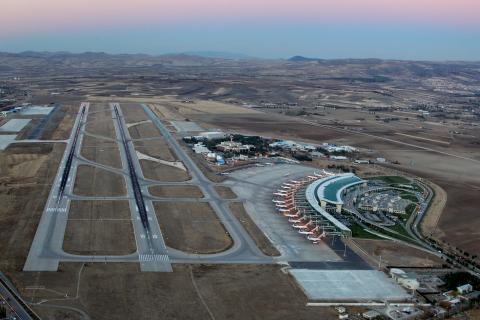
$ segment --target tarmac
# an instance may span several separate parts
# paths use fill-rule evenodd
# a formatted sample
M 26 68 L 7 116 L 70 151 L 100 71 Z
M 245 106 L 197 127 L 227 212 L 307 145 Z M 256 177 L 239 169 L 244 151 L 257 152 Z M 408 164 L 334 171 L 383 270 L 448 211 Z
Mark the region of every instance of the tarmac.
M 26 126 L 27 126 L 31 119 L 10 119 L 9 121 L 4 124 L 0 127 L 0 132 L 15 132 L 15 133 L 19 132 Z
M 130 149 L 120 148 L 122 163 L 122 169 L 117 169 L 90 161 L 80 155 L 82 141 L 85 134 L 85 124 L 88 118 L 89 103 L 85 103 L 87 111 L 86 118 L 80 121 L 80 112 L 77 116 L 72 133 L 76 132 L 77 126 L 81 126 L 77 144 L 74 151 L 74 158 L 64 194 L 59 200 L 57 197 L 61 179 L 65 168 L 66 160 L 72 146 L 73 136 L 68 140 L 66 149 L 41 218 L 24 267 L 24 271 L 58 271 L 59 262 L 139 262 L 142 271 L 153 272 L 171 272 L 171 263 L 276 263 L 273 259 L 263 254 L 239 222 L 229 211 L 229 204 L 231 200 L 225 200 L 220 197 L 215 190 L 216 184 L 207 179 L 153 112 L 148 107 L 143 106 L 148 116 L 157 127 L 171 147 L 189 171 L 192 177 L 190 181 L 174 183 L 146 179 L 143 175 L 131 138 L 125 129 Z M 234 245 L 224 252 L 206 255 L 190 254 L 166 247 L 154 209 L 152 201 L 167 201 L 149 194 L 148 187 L 154 185 L 197 185 L 206 197 L 202 199 L 182 198 L 168 198 L 168 201 L 208 201 L 234 241 Z M 76 255 L 62 251 L 63 243 L 71 200 L 129 200 L 137 250 L 134 254 L 113 256 L 87 255 Z M 82 197 L 73 194 L 73 187 L 76 176 L 77 167 L 81 164 L 86 164 L 119 174 L 128 179 L 126 152 L 130 152 L 140 183 L 148 216 L 150 228 L 145 230 L 138 213 L 138 209 L 135 203 L 131 184 L 127 183 L 128 197 Z M 126 130 L 126 124 L 122 116 L 116 120 L 112 110 L 112 115 L 114 119 L 117 142 L 120 142 L 119 128 L 121 124 Z
M 406 301 L 410 296 L 405 290 L 394 282 L 393 279 L 389 279 L 383 272 L 375 270 L 316 270 L 294 269 L 289 271 L 300 285 L 301 285 L 305 293 L 310 300 L 321 301 Z

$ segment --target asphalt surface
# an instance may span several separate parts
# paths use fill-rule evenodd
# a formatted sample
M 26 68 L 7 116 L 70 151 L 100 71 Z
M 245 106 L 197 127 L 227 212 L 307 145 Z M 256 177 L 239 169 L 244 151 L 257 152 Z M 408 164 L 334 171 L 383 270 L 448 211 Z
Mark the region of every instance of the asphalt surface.
M 65 231 L 68 219 L 68 213 L 70 205 L 70 199 L 64 194 L 71 194 L 73 189 L 77 167 L 75 158 L 68 162 L 70 153 L 78 154 L 80 150 L 83 138 L 83 134 L 81 133 L 84 128 L 89 107 L 89 103 L 82 103 L 78 112 L 71 135 L 68 141 L 45 207 L 41 218 L 25 264 L 23 270 L 26 271 L 57 271 L 60 260 L 60 258 L 64 253 L 62 248 Z M 61 191 L 63 175 L 68 171 L 68 176 L 64 181 L 63 191 Z M 85 109 L 86 116 L 82 116 L 82 109 Z M 76 139 L 76 145 L 73 144 Z
M 133 177 L 129 176 L 129 183 L 127 183 L 127 194 L 133 197 L 129 201 L 137 248 L 138 259 L 142 271 L 157 272 L 172 272 L 167 250 L 155 212 L 152 201 L 143 197 L 143 194 L 148 194 L 148 186 L 142 185 L 135 186 Z M 122 145 L 120 148 L 121 159 L 124 170 L 134 170 L 137 181 L 144 179 L 140 164 L 123 117 L 119 104 L 112 104 L 112 115 L 114 119 L 116 135 L 118 141 L 123 141 L 120 126 L 123 126 L 123 132 L 126 137 L 126 146 Z M 117 118 L 114 108 L 118 110 L 121 117 Z M 139 196 L 135 196 L 135 192 L 141 192 Z M 127 157 L 127 151 L 130 155 L 130 162 Z M 143 209 L 141 204 L 137 201 L 143 201 Z M 142 210 L 146 210 L 143 213 L 144 217 L 142 218 Z M 134 168 L 129 168 L 130 164 Z
M 216 184 L 207 179 L 201 171 L 163 124 L 147 105 L 142 105 L 147 115 L 152 122 L 159 130 L 169 145 L 177 156 L 184 164 L 192 177 L 190 184 L 196 185 L 200 188 L 207 199 L 220 220 L 230 235 L 234 243 L 231 248 L 221 253 L 197 255 L 198 254 L 190 254 L 169 248 L 169 257 L 173 262 L 198 263 L 274 263 L 273 259 L 263 254 L 259 249 L 238 220 L 233 215 L 229 209 L 229 202 L 220 197 L 214 188 Z
M 38 227 L 23 271 L 58 271 L 59 261 L 68 262 L 139 262 L 142 271 L 155 272 L 172 272 L 171 263 L 191 263 L 264 264 L 291 261 L 298 263 L 308 261 L 313 263 L 312 259 L 303 259 L 301 255 L 297 255 L 298 259 L 273 258 L 263 254 L 249 234 L 231 212 L 229 206 L 232 200 L 222 199 L 214 188 L 220 184 L 208 180 L 201 171 L 155 114 L 146 105 L 142 105 L 148 117 L 158 129 L 173 151 L 184 164 L 191 176 L 191 180 L 183 182 L 164 182 L 144 178 L 143 173 L 124 119 L 120 104 L 111 103 L 111 111 L 122 162 L 122 169 L 113 168 L 90 161 L 79 155 L 85 131 L 85 124 L 88 118 L 89 104 L 85 103 L 81 107 L 85 106 L 86 114 L 83 120 L 79 111 L 74 126 Z M 127 255 L 110 256 L 90 255 L 76 255 L 64 252 L 62 248 L 71 200 L 129 200 L 130 209 L 137 248 L 137 252 Z M 233 240 L 233 245 L 226 251 L 213 254 L 190 254 L 166 246 L 162 234 L 154 209 L 152 201 L 169 201 L 208 202 Z M 92 165 L 124 176 L 127 182 L 127 196 L 117 197 L 78 196 L 73 194 L 73 189 L 77 168 L 81 164 Z M 206 197 L 202 199 L 184 198 L 162 198 L 152 196 L 148 191 L 148 187 L 153 185 L 191 185 L 198 186 Z M 141 217 L 138 204 L 139 198 L 135 196 L 135 183 L 132 183 L 131 171 L 133 167 L 137 178 L 145 211 L 146 224 Z M 354 258 L 348 261 L 337 262 L 359 266 L 360 262 L 349 250 L 347 256 Z M 70 170 L 65 167 L 72 147 L 74 153 Z M 63 174 L 67 175 L 64 192 L 59 192 Z M 333 268 L 336 259 L 329 259 L 329 264 L 323 264 L 327 268 Z M 77 133 L 77 142 L 74 147 L 73 142 Z M 116 117 L 115 106 L 120 114 Z M 124 138 L 122 138 L 121 129 L 123 126 Z M 339 251 L 338 248 L 331 248 L 332 251 Z M 127 160 L 127 151 L 131 156 Z
M 139 262 L 142 271 L 155 272 L 172 272 L 171 262 L 182 263 L 275 263 L 274 259 L 263 254 L 229 209 L 230 200 L 221 199 L 214 188 L 217 184 L 207 179 L 170 133 L 148 107 L 144 106 L 146 112 L 179 158 L 184 162 L 192 177 L 191 181 L 179 182 L 163 182 L 144 178 L 138 159 L 119 104 L 111 104 L 112 115 L 122 163 L 122 169 L 114 168 L 90 161 L 80 155 L 88 115 L 89 103 L 81 105 L 61 162 L 26 261 L 23 271 L 58 271 L 59 262 Z M 152 201 L 167 201 L 166 198 L 155 197 L 149 194 L 148 187 L 154 185 L 197 185 L 203 192 L 206 197 L 202 199 L 182 198 L 168 198 L 168 201 L 209 202 L 235 243 L 226 251 L 220 253 L 204 255 L 190 254 L 166 247 L 154 209 Z M 127 255 L 109 256 L 95 255 L 76 255 L 62 251 L 63 243 L 71 200 L 129 200 L 137 252 Z M 127 196 L 117 197 L 79 196 L 72 194 L 77 168 L 81 164 L 85 164 L 123 175 L 127 182 Z M 127 152 L 130 153 L 131 163 L 137 176 L 145 207 L 148 229 L 142 221 L 135 196 L 134 187 L 131 181 Z M 123 126 L 127 148 L 122 143 L 122 135 L 119 126 Z M 85 105 L 85 115 L 82 120 L 81 111 Z M 116 105 L 119 113 L 118 120 L 114 111 Z M 62 179 L 65 183 L 63 191 L 61 191 Z M 69 157 L 72 151 L 75 156 Z M 68 169 L 67 164 L 72 165 Z
M 21 298 L 13 286 L 5 276 L 0 271 L 0 302 L 7 310 L 7 315 L 12 316 L 16 316 L 20 320 L 28 320 L 33 319 L 35 320 L 40 319 L 26 304 Z

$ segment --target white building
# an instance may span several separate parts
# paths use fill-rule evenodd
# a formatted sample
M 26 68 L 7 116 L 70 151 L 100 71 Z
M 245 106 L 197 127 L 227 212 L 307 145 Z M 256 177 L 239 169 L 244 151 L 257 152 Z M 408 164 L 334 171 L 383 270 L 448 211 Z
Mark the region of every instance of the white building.
M 210 153 L 210 150 L 202 143 L 196 143 L 198 144 L 194 144 L 193 149 L 194 152 L 198 154 L 206 154 Z
M 457 292 L 460 294 L 465 294 L 469 293 L 473 291 L 473 289 L 472 285 L 468 284 L 467 284 L 457 287 Z
M 397 283 L 410 290 L 414 290 L 418 289 L 420 285 L 417 279 L 417 277 L 415 273 L 408 273 L 401 269 L 396 268 L 392 268 L 390 271 L 391 276 Z
M 228 135 L 226 133 L 219 131 L 212 131 L 208 132 L 203 132 L 198 135 L 208 140 L 220 139 L 224 139 L 227 138 Z

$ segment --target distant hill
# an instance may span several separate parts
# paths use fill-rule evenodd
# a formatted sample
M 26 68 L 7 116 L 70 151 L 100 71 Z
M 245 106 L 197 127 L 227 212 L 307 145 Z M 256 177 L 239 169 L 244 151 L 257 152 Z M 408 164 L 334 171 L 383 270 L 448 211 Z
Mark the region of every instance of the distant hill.
M 297 62 L 313 61 L 317 61 L 321 59 L 313 58 L 309 58 L 302 56 L 297 56 L 299 55 L 295 56 L 294 56 L 288 59 L 288 61 Z
M 183 52 L 182 54 L 193 56 L 197 56 L 205 58 L 225 59 L 232 60 L 242 60 L 253 59 L 253 57 L 241 53 L 237 53 L 218 51 L 192 51 L 188 52 Z

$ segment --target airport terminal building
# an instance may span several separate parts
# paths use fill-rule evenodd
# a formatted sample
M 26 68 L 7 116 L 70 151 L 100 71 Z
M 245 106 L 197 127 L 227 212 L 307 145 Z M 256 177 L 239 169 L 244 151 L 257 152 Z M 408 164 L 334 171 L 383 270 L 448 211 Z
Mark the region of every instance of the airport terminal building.
M 308 185 L 305 191 L 305 198 L 311 208 L 315 211 L 316 215 L 320 216 L 326 220 L 329 224 L 334 226 L 340 233 L 346 236 L 351 236 L 351 230 L 343 223 L 334 217 L 333 213 L 340 214 L 342 211 L 343 203 L 342 196 L 351 188 L 360 184 L 364 184 L 367 182 L 352 173 L 344 173 L 346 174 L 331 175 L 321 178 Z

